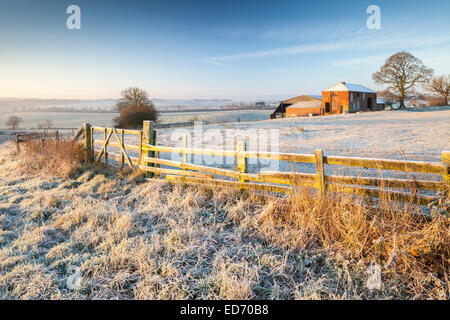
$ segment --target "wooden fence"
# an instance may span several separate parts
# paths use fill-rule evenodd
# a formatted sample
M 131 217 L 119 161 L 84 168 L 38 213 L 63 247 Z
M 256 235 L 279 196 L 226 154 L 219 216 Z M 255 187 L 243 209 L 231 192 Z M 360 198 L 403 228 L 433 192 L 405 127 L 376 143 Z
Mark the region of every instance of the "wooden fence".
M 155 124 L 155 129 L 169 128 L 186 127 L 194 126 L 194 121 L 189 121 L 187 122 L 169 123 L 159 123 Z
M 162 146 L 156 144 L 157 136 L 154 123 L 150 121 L 144 121 L 142 130 L 131 130 L 99 127 L 83 124 L 83 142 L 86 152 L 86 161 L 97 163 L 101 161 L 107 163 L 109 158 L 116 160 L 121 168 L 127 166 L 148 172 L 148 176 L 159 178 L 163 176 L 170 180 L 181 180 L 191 182 L 208 183 L 216 185 L 231 185 L 241 188 L 251 188 L 273 192 L 286 193 L 301 187 L 316 188 L 321 196 L 329 192 L 347 192 L 363 196 L 374 197 L 387 196 L 396 201 L 409 202 L 426 205 L 437 200 L 437 196 L 429 193 L 442 192 L 448 196 L 450 179 L 449 170 L 450 152 L 442 152 L 442 162 L 403 161 L 399 160 L 375 159 L 323 155 L 323 150 L 316 150 L 314 154 L 277 153 L 248 151 L 245 142 L 239 140 L 236 145 L 236 150 L 216 150 L 188 148 L 185 137 L 181 148 Z M 339 175 L 325 175 L 325 165 L 371 168 L 381 172 L 384 170 L 433 175 L 439 175 L 439 181 L 429 180 L 382 178 Z M 316 164 L 316 174 L 292 172 L 268 172 L 248 173 L 248 162 L 249 158 L 263 159 Z M 228 157 L 234 157 L 237 164 L 236 170 L 232 170 L 195 164 L 186 162 L 186 154 Z M 160 157 L 160 153 L 178 153 L 182 155 L 182 161 L 167 160 Z M 125 135 L 134 135 L 138 137 L 138 145 L 130 145 L 125 143 Z M 120 155 L 108 151 L 108 145 L 120 149 Z M 99 140 L 94 139 L 96 133 L 102 133 L 103 139 Z M 130 149 L 139 155 L 134 157 L 129 155 Z M 100 149 L 95 148 L 100 145 Z
M 44 143 L 46 139 L 53 139 L 59 140 L 61 136 L 60 130 L 56 129 L 52 129 L 54 131 L 49 131 L 50 129 L 46 129 L 44 130 L 37 131 L 31 132 L 22 132 L 16 133 L 14 137 L 14 141 L 16 145 L 18 151 L 20 151 L 20 143 L 26 142 L 32 140 L 39 140 L 43 142 L 41 143 Z

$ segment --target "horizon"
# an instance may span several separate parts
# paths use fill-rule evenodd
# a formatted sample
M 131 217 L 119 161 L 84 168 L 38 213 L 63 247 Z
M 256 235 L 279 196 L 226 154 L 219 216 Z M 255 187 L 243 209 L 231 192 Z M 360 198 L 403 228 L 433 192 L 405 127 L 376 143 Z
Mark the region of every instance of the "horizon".
M 5 45 L 0 54 L 0 65 L 4 80 L 0 84 L 0 99 L 91 100 L 117 99 L 122 89 L 132 86 L 137 86 L 149 91 L 151 99 L 183 100 L 202 99 L 230 99 L 236 101 L 261 100 L 280 100 L 302 94 L 321 94 L 322 90 L 342 81 L 360 84 L 377 91 L 383 88 L 373 82 L 372 76 L 390 55 L 403 50 L 410 52 L 420 59 L 438 75 L 450 73 L 450 35 L 441 31 L 450 29 L 450 22 L 446 17 L 450 4 L 437 1 L 360 1 L 303 3 L 296 1 L 285 1 L 276 4 L 263 1 L 230 2 L 208 1 L 177 2 L 173 1 L 121 1 L 51 0 L 43 1 L 15 0 L 0 3 L 0 41 Z M 381 30 L 369 30 L 366 24 L 368 18 L 367 7 L 372 4 L 379 5 L 381 12 Z M 81 11 L 81 30 L 67 29 L 66 22 L 70 15 L 66 13 L 67 6 L 78 5 Z

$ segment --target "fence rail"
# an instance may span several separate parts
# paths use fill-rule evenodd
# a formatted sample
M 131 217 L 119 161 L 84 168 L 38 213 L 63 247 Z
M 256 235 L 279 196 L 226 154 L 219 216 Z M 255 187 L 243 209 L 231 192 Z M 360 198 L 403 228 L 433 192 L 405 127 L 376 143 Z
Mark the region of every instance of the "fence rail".
M 150 121 L 144 121 L 142 130 L 132 130 L 98 127 L 93 127 L 88 124 L 84 124 L 82 129 L 84 146 L 86 151 L 86 161 L 97 163 L 101 161 L 107 163 L 109 158 L 113 159 L 118 162 L 120 167 L 128 166 L 139 169 L 148 173 L 149 177 L 163 177 L 169 180 L 181 180 L 194 183 L 208 183 L 216 185 L 231 185 L 241 188 L 251 188 L 276 192 L 289 192 L 299 187 L 315 188 L 321 196 L 328 192 L 346 192 L 371 197 L 379 197 L 386 195 L 395 200 L 420 204 L 426 204 L 437 200 L 436 196 L 420 194 L 419 190 L 425 191 L 442 192 L 448 195 L 450 181 L 449 176 L 450 152 L 446 151 L 442 152 L 442 162 L 405 161 L 397 160 L 334 156 L 325 156 L 322 150 L 316 150 L 314 154 L 275 153 L 248 151 L 244 141 L 237 141 L 236 150 L 222 150 L 189 148 L 184 138 L 182 147 L 157 146 L 156 141 L 157 135 L 154 123 Z M 440 175 L 439 181 L 425 180 L 364 177 L 344 175 L 325 175 L 325 165 L 370 168 L 381 171 L 385 170 L 434 175 Z M 303 163 L 314 163 L 316 167 L 316 173 L 280 172 L 272 172 L 262 171 L 255 173 L 248 173 L 248 158 L 275 160 Z M 187 162 L 186 154 L 197 155 L 218 156 L 235 158 L 237 169 L 233 170 L 206 166 Z M 167 160 L 160 157 L 160 153 L 177 153 L 182 155 L 182 161 Z M 125 144 L 125 134 L 137 135 L 139 139 L 138 145 Z M 120 149 L 120 154 L 108 152 L 108 145 Z M 94 132 L 103 133 L 103 140 L 94 139 Z M 138 151 L 138 158 L 128 155 L 129 150 Z M 161 168 L 163 166 L 172 168 Z
M 16 133 L 14 136 L 14 143 L 16 144 L 17 150 L 18 151 L 20 151 L 20 144 L 31 140 L 39 140 L 43 143 L 44 143 L 46 139 L 50 139 L 55 138 L 53 139 L 59 140 L 62 135 L 59 129 L 43 129 L 37 132 L 24 132 Z M 82 131 L 80 134 L 81 135 Z

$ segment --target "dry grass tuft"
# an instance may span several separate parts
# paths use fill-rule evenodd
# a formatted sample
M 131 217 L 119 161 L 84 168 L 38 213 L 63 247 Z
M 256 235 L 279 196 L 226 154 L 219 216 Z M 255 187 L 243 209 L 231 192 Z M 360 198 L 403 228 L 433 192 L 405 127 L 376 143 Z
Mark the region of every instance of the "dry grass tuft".
M 47 176 L 50 175 L 63 178 L 67 178 L 72 177 L 81 166 L 83 159 L 83 149 L 82 145 L 69 139 L 47 139 L 43 142 L 39 140 L 31 140 L 20 144 L 21 150 L 19 156 L 21 161 L 20 166 L 23 172 L 28 173 L 39 173 Z
M 270 202 L 259 218 L 264 234 L 275 242 L 286 247 L 292 246 L 335 250 L 353 260 L 361 260 L 383 266 L 387 273 L 395 274 L 412 296 L 420 297 L 428 290 L 421 280 L 428 274 L 433 274 L 440 279 L 439 284 L 446 288 L 447 296 L 449 292 L 450 244 L 450 220 L 444 215 L 431 219 L 421 215 L 419 209 L 406 205 L 398 209 L 398 204 L 385 198 L 380 207 L 376 208 L 370 206 L 360 199 L 355 199 L 348 195 L 336 195 L 321 199 L 311 197 L 309 193 L 298 192 L 285 199 L 278 199 Z M 280 231 L 275 234 L 271 232 L 275 227 Z
M 70 179 L 49 179 L 45 175 L 19 177 L 10 173 L 12 168 L 19 165 L 14 155 L 2 154 L 9 160 L 0 163 L 0 292 L 0 299 L 445 299 L 450 298 L 450 222 L 444 215 L 430 219 L 419 216 L 419 210 L 407 204 L 400 205 L 385 198 L 377 207 L 355 196 L 328 194 L 323 199 L 303 190 L 282 198 L 228 188 L 214 188 L 155 180 L 144 183 L 135 183 L 134 175 L 117 174 L 106 168 L 84 167 L 78 176 Z M 75 268 L 79 270 L 80 282 L 77 288 L 70 287 L 68 282 Z M 371 278 L 378 271 L 379 277 Z

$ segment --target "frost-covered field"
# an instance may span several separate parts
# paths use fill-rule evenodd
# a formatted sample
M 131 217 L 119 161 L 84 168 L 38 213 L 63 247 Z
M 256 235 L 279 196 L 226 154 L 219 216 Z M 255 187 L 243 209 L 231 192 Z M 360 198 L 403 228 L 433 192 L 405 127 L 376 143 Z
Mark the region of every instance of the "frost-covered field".
M 336 115 L 323 117 L 306 117 L 258 121 L 265 111 L 230 111 L 197 113 L 197 115 L 203 114 L 203 121 L 206 116 L 224 117 L 223 121 L 230 121 L 233 117 L 237 118 L 241 117 L 242 122 L 216 124 L 203 126 L 204 130 L 217 130 L 214 137 L 224 137 L 227 130 L 246 131 L 252 136 L 256 133 L 248 130 L 267 129 L 278 130 L 279 138 L 279 145 L 276 149 L 274 145 L 267 146 L 268 151 L 274 151 L 296 153 L 313 153 L 315 149 L 321 148 L 326 155 L 356 156 L 361 157 L 414 160 L 433 161 L 441 161 L 441 151 L 450 150 L 450 107 L 441 107 L 439 108 L 425 108 L 420 111 L 387 111 L 368 113 Z M 180 134 L 189 133 L 193 137 L 194 127 L 172 129 L 158 129 L 158 135 L 157 144 L 165 146 L 180 146 Z M 78 127 L 83 122 L 88 121 L 97 125 L 109 125 L 94 117 L 111 114 L 93 114 L 93 119 L 71 119 L 71 126 Z M 305 164 L 296 169 L 307 172 L 315 170 L 313 165 Z M 283 171 L 289 171 L 293 169 L 291 163 L 281 163 L 279 169 Z M 217 148 L 233 148 L 233 145 L 209 145 L 204 141 L 204 147 Z M 138 144 L 137 136 L 129 136 L 125 139 L 128 144 Z M 259 164 L 253 166 L 252 172 L 261 169 L 268 169 L 268 164 Z M 213 164 L 221 166 L 220 159 L 212 159 Z M 187 119 L 173 118 L 172 122 L 180 122 Z M 171 154 L 160 154 L 164 158 L 172 158 Z M 179 113 L 183 116 L 192 116 L 193 113 Z M 254 118 L 247 113 L 255 112 Z M 95 139 L 102 139 L 100 133 Z M 244 122 L 243 119 L 249 119 L 253 121 Z M 119 152 L 110 147 L 111 152 Z
M 10 116 L 15 115 L 20 117 L 23 121 L 20 125 L 20 129 L 37 128 L 39 123 L 43 123 L 47 120 L 51 120 L 54 127 L 61 128 L 78 128 L 84 123 L 89 123 L 95 126 L 104 126 L 111 127 L 113 124 L 113 119 L 119 115 L 115 113 L 105 113 L 70 112 L 66 113 L 62 112 L 27 112 L 23 113 L 0 113 L 0 130 L 3 134 L 0 133 L 0 144 L 10 139 L 8 135 L 11 131 L 7 129 L 6 122 Z M 205 111 L 201 112 L 197 111 L 189 112 L 161 112 L 159 115 L 159 121 L 162 123 L 175 123 L 192 121 L 197 120 L 207 123 L 222 123 L 235 122 L 258 121 L 268 119 L 272 111 L 264 110 L 235 110 L 233 111 Z
M 388 201 L 376 209 L 367 207 L 352 196 L 313 198 L 307 189 L 297 193 L 291 198 L 262 197 L 230 188 L 222 189 L 170 183 L 162 179 L 146 181 L 136 172 L 128 174 L 105 166 L 79 166 L 73 177 L 65 179 L 50 174 L 47 167 L 41 168 L 43 162 L 64 168 L 69 162 L 49 162 L 47 149 L 38 153 L 16 152 L 13 145 L 3 144 L 0 148 L 0 299 L 443 299 L 449 299 L 448 244 L 445 237 L 450 224 L 444 216 L 427 221 L 413 218 L 421 209 L 408 205 L 394 214 Z M 329 154 L 393 157 L 401 158 L 400 146 L 412 157 L 439 161 L 439 150 L 448 149 L 449 114 L 448 110 L 433 112 L 384 112 L 367 114 L 291 119 L 206 126 L 223 132 L 227 129 L 271 128 L 280 129 L 281 151 L 298 152 L 312 152 L 314 148 L 321 147 Z M 170 138 L 176 130 L 159 130 L 159 144 L 176 145 Z
M 38 124 L 50 119 L 54 126 L 60 128 L 76 128 L 85 122 L 97 126 L 112 126 L 114 118 L 118 116 L 118 113 L 97 112 L 99 113 L 77 112 L 23 112 L 21 113 L 0 113 L 0 129 L 3 130 L 7 127 L 6 122 L 11 115 L 17 115 L 24 120 L 20 125 L 21 128 L 36 128 Z M 202 111 L 184 112 L 160 112 L 159 117 L 160 123 L 171 123 L 186 122 L 194 120 L 201 120 L 210 123 L 237 122 L 242 121 L 256 121 L 268 119 L 272 111 L 268 110 L 236 110 L 228 111 Z
M 449 299 L 449 249 L 446 237 L 450 222 L 444 216 L 427 221 L 413 218 L 419 211 L 410 205 L 394 214 L 388 202 L 376 210 L 348 196 L 314 198 L 306 190 L 285 198 L 267 197 L 230 188 L 213 188 L 197 185 L 171 184 L 164 180 L 145 181 L 139 174 L 122 172 L 103 166 L 79 166 L 71 178 L 61 178 L 57 174 L 73 166 L 65 156 L 67 148 L 50 156 L 44 151 L 17 153 L 12 145 L 0 145 L 0 299 L 209 299 Z M 51 161 L 54 170 L 50 170 L 43 162 Z
M 226 129 L 238 129 L 242 130 L 257 129 L 279 129 L 280 152 L 301 153 L 313 153 L 315 149 L 319 148 L 323 149 L 325 154 L 332 155 L 371 157 L 434 161 L 440 161 L 442 151 L 450 150 L 450 108 L 437 111 L 386 111 L 367 113 L 337 115 L 322 117 L 305 117 L 278 119 L 254 122 L 234 123 L 204 126 L 204 129 L 218 129 L 224 134 Z M 171 138 L 174 129 L 159 130 L 158 137 L 158 143 L 162 145 L 170 145 L 174 143 Z
M 259 133 L 259 129 L 273 129 L 279 136 L 278 149 L 269 143 L 265 150 L 260 148 L 250 148 L 251 151 L 266 151 L 311 154 L 318 148 L 322 149 L 325 155 L 332 155 L 390 159 L 431 161 L 440 162 L 442 151 L 450 150 L 450 108 L 441 108 L 437 110 L 415 111 L 387 111 L 368 113 L 337 115 L 322 117 L 308 117 L 268 120 L 264 121 L 232 123 L 202 126 L 204 134 L 203 147 L 213 149 L 234 149 L 234 144 L 226 142 L 227 130 L 235 134 L 240 134 L 254 138 Z M 381 172 L 377 170 L 352 167 L 332 166 L 325 166 L 326 173 L 366 176 L 379 176 L 401 178 L 411 178 L 439 180 L 442 176 L 394 172 Z M 314 173 L 316 169 L 314 164 L 304 163 L 277 162 L 263 161 L 255 162 L 251 159 L 249 165 L 249 172 L 268 171 L 292 171 Z M 181 147 L 181 136 L 188 133 L 188 142 L 190 146 L 199 147 L 194 144 L 194 134 L 195 128 L 158 129 L 157 145 Z M 234 169 L 236 160 L 219 157 L 204 157 L 201 162 L 193 157 L 188 157 L 188 162 L 225 168 Z M 160 158 L 181 161 L 181 156 L 177 154 L 161 153 Z M 127 144 L 138 144 L 137 137 L 129 136 L 125 139 Z M 208 136 L 216 139 L 212 143 L 207 141 Z M 109 148 L 111 152 L 119 153 L 119 149 Z M 96 139 L 102 140 L 102 133 L 98 133 Z M 131 151 L 130 155 L 138 156 Z

